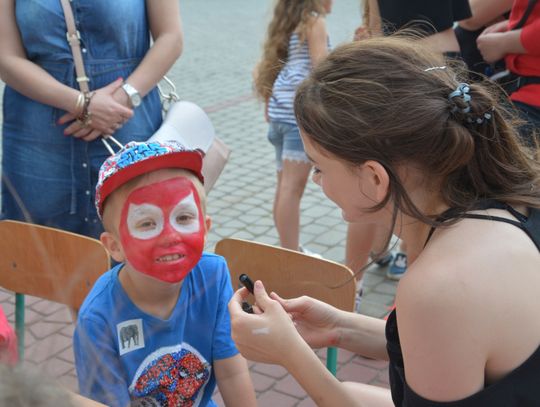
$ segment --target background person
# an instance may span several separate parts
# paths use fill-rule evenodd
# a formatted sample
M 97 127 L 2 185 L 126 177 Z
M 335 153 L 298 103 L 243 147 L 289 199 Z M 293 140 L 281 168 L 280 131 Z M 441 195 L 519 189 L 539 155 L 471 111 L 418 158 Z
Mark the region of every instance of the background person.
M 100 166 L 109 154 L 98 138 L 112 133 L 123 144 L 133 140 L 147 140 L 161 124 L 161 102 L 155 86 L 180 55 L 182 48 L 182 35 L 178 0 L 121 0 L 112 2 L 104 0 L 81 0 L 71 4 L 82 43 L 81 47 L 90 89 L 96 93 L 87 100 L 82 100 L 74 69 L 72 52 L 66 38 L 66 25 L 60 0 L 24 1 L 0 0 L 0 76 L 7 86 L 4 90 L 2 140 L 3 159 L 2 208 L 4 217 L 17 220 L 25 220 L 99 238 L 102 228 L 93 205 L 94 188 Z M 91 123 L 74 119 L 81 114 L 81 99 L 91 116 Z
M 300 214 L 300 201 L 304 191 L 311 168 L 309 161 L 305 154 L 294 115 L 293 102 L 296 88 L 307 76 L 312 68 L 328 54 L 329 43 L 324 16 L 331 12 L 333 0 L 279 0 L 276 4 L 273 18 L 269 25 L 261 59 L 254 72 L 256 94 L 265 102 L 265 116 L 269 124 L 268 140 L 276 147 L 277 182 L 273 208 L 273 215 L 281 246 L 293 250 L 301 250 L 299 242 Z
M 478 48 L 486 62 L 491 63 L 504 58 L 508 70 L 516 76 L 516 80 L 509 84 L 507 90 L 514 105 L 517 109 L 526 124 L 519 128 L 521 137 L 528 146 L 535 146 L 540 140 L 540 89 L 540 1 L 516 0 L 513 4 L 509 19 L 501 21 L 486 28 L 477 39 Z M 528 17 L 520 29 L 513 29 L 525 14 L 529 4 L 533 7 Z

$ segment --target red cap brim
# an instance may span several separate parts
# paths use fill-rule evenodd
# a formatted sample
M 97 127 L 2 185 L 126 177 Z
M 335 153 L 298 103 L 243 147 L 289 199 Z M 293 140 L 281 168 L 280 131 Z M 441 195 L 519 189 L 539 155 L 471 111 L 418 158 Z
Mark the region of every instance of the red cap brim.
M 202 173 L 202 156 L 200 152 L 196 151 L 179 151 L 151 157 L 129 165 L 113 174 L 104 180 L 100 190 L 100 201 L 98 205 L 98 210 L 101 217 L 103 210 L 103 203 L 110 194 L 124 184 L 140 175 L 161 169 L 171 168 L 175 168 L 188 170 L 194 173 L 203 184 L 204 180 Z

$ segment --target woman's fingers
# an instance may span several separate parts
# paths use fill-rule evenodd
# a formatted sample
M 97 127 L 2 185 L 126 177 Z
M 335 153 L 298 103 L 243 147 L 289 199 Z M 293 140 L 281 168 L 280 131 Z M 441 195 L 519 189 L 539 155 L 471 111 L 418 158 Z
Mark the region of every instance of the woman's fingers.
M 123 85 L 123 78 L 119 77 L 114 81 L 102 88 L 105 92 L 112 94 L 113 93 Z
M 277 293 L 273 292 L 269 295 L 275 300 L 278 301 L 285 310 L 290 313 L 301 312 L 306 309 L 309 305 L 309 297 L 300 297 L 289 299 L 284 299 L 280 297 Z
M 88 128 L 83 127 L 73 133 L 72 136 L 76 138 L 80 138 L 84 139 L 86 137 L 90 135 L 93 130 L 94 129 Z
M 243 287 L 236 291 L 233 295 L 229 303 L 229 308 L 231 311 L 238 312 L 243 312 L 241 304 L 242 304 L 242 302 L 246 300 L 249 295 L 249 293 L 247 289 Z
M 273 300 L 269 297 L 264 287 L 263 283 L 259 280 L 257 280 L 254 284 L 254 294 L 257 306 L 264 312 L 265 309 L 271 304 Z
M 57 124 L 59 125 L 63 125 L 71 121 L 75 120 L 75 115 L 71 113 L 66 113 L 58 119 Z
M 98 130 L 95 130 L 95 129 L 91 131 L 87 136 L 81 138 L 85 141 L 88 142 L 95 140 L 103 134 Z

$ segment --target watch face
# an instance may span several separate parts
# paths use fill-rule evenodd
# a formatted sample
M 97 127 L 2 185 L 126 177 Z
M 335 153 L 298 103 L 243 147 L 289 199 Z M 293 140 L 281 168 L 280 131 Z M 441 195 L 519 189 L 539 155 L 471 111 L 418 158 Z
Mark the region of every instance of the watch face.
M 136 107 L 140 105 L 142 101 L 142 99 L 140 95 L 136 89 L 128 83 L 123 83 L 122 88 L 127 94 L 130 100 L 132 107 Z
M 136 107 L 140 105 L 142 101 L 141 97 L 138 93 L 131 96 L 131 102 L 134 107 Z

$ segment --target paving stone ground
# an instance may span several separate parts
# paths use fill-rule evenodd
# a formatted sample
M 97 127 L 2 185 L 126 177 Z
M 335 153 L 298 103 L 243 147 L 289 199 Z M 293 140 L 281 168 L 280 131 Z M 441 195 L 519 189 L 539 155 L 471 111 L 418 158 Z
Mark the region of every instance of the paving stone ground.
M 181 8 L 185 34 L 184 53 L 169 74 L 182 98 L 199 104 L 209 113 L 218 134 L 233 149 L 230 161 L 209 197 L 208 211 L 213 219 L 213 227 L 208 236 L 207 249 L 211 251 L 217 241 L 225 237 L 245 238 L 272 244 L 279 243 L 271 214 L 275 180 L 274 152 L 266 137 L 267 126 L 263 119 L 262 106 L 252 95 L 251 72 L 260 53 L 265 28 L 270 16 L 270 0 L 229 0 L 225 3 L 219 0 L 181 0 Z M 35 298 L 27 297 L 25 346 L 26 352 L 24 363 L 40 369 L 48 376 L 56 377 L 62 384 L 75 391 L 77 387 L 72 348 L 73 325 L 69 311 L 64 306 Z M 336 206 L 326 199 L 316 185 L 309 183 L 302 201 L 301 240 L 305 246 L 329 259 L 340 262 L 344 261 L 344 247 L 346 227 Z M 257 393 L 259 406 L 313 406 L 314 404 L 286 371 L 278 366 L 250 362 L 250 369 Z M 395 283 L 385 278 L 385 269 L 372 267 L 366 272 L 362 313 L 377 317 L 385 316 L 393 301 Z M 388 387 L 387 363 L 365 359 L 345 351 L 339 351 L 338 377 L 343 380 L 353 380 Z M 331 40 L 334 45 L 349 40 L 360 19 L 359 2 L 355 0 L 337 0 L 327 22 Z M 13 294 L 0 289 L 0 302 L 10 321 L 14 321 L 14 299 Z M 323 361 L 325 352 L 317 351 Z M 215 400 L 222 405 L 218 392 Z

